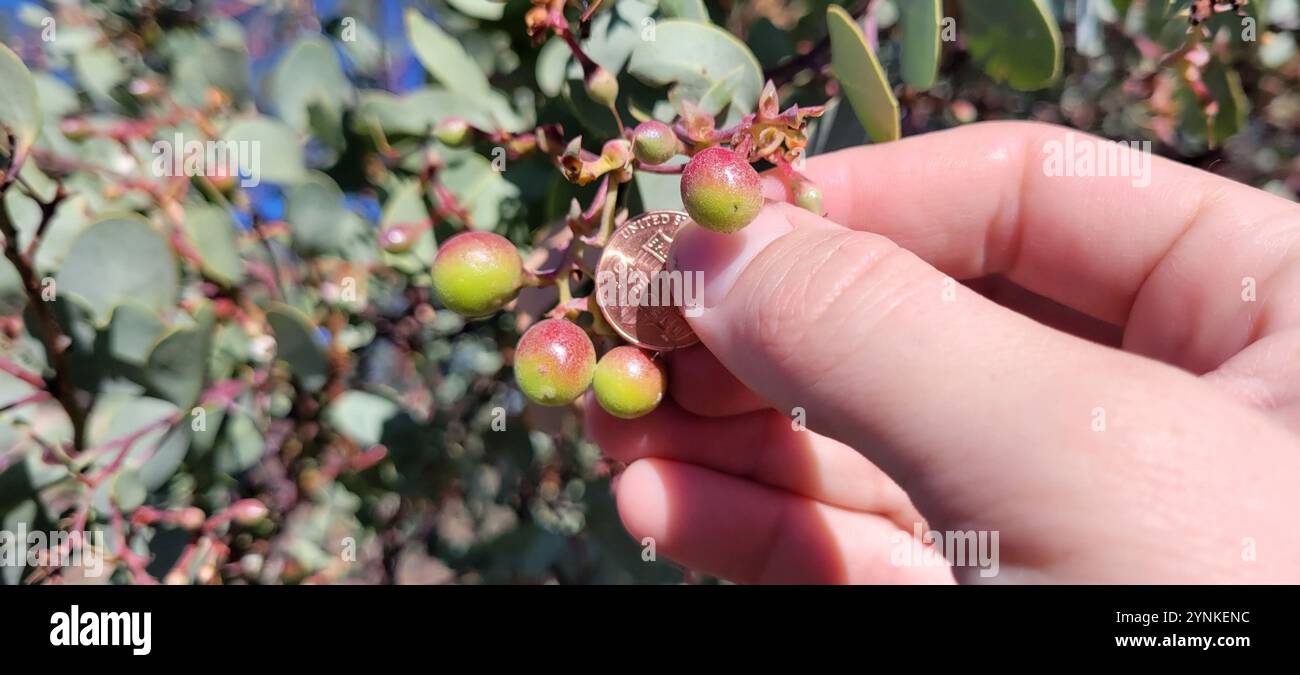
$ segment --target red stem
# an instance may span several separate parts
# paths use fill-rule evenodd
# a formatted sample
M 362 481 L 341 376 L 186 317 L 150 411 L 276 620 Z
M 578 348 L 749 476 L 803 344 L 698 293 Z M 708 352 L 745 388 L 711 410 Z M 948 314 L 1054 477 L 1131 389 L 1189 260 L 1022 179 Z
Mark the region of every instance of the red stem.
M 650 173 L 661 174 L 681 174 L 686 164 L 670 165 L 648 165 L 640 164 L 637 169 Z
M 46 385 L 44 379 L 37 374 L 31 372 L 26 370 L 6 359 L 0 357 L 0 371 L 3 371 L 35 387 L 43 389 Z

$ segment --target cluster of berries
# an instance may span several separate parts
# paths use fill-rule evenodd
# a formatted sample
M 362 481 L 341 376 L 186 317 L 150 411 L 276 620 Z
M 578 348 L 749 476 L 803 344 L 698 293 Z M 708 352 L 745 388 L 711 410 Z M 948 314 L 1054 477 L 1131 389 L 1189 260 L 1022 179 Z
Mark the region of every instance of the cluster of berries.
M 514 361 L 515 380 L 526 397 L 543 406 L 569 405 L 591 388 L 599 404 L 612 415 L 623 418 L 637 418 L 655 409 L 665 394 L 667 378 L 663 365 L 653 354 L 628 344 L 612 348 L 598 359 L 592 339 L 580 325 L 562 318 L 548 318 L 528 328 L 516 346 Z M 490 232 L 472 231 L 456 235 L 442 244 L 432 264 L 432 288 L 444 307 L 472 320 L 490 316 L 510 303 L 531 278 L 516 247 L 506 238 Z M 682 170 L 681 199 L 691 219 L 700 226 L 721 233 L 734 233 L 751 223 L 763 205 L 761 178 L 744 155 L 717 144 L 696 151 Z M 662 165 L 687 150 L 675 130 L 660 121 L 645 121 L 631 133 L 631 149 L 637 161 L 644 165 Z

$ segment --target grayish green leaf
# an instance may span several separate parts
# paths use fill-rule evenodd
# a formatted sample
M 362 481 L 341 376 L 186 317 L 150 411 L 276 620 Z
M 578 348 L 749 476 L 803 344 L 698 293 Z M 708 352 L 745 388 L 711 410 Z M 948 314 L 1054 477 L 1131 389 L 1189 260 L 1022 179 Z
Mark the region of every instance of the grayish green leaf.
M 408 8 L 406 15 L 408 37 L 418 59 L 428 72 L 449 89 L 465 96 L 487 96 L 490 89 L 487 79 L 473 60 L 459 43 L 441 28 L 427 19 L 416 8 Z
M 31 74 L 19 58 L 6 46 L 0 44 L 0 85 L 3 89 L 3 94 L 0 98 L 0 125 L 8 129 L 15 139 L 15 147 L 7 149 L 8 140 L 4 139 L 0 149 L 15 156 L 24 156 L 36 138 L 42 125 L 41 110 L 35 82 Z
M 56 278 L 58 292 L 75 294 L 86 301 L 95 313 L 96 322 L 102 325 L 106 323 L 114 307 L 131 299 L 160 313 L 174 305 L 179 289 L 177 262 L 165 237 L 139 216 L 130 215 L 110 218 L 92 224 L 79 236 L 64 261 Z
M 687 19 L 706 23 L 710 21 L 708 12 L 702 0 L 659 0 L 659 10 L 664 17 Z
M 901 74 L 904 82 L 919 90 L 928 90 L 934 83 L 938 71 L 941 46 L 942 0 L 908 0 L 899 4 L 902 25 L 901 64 Z
M 253 467 L 261 460 L 266 448 L 264 439 L 254 420 L 245 413 L 232 413 L 223 426 L 221 435 L 214 450 L 215 466 L 218 471 L 231 475 L 236 475 Z
M 304 179 L 307 174 L 304 163 L 303 146 L 298 134 L 290 127 L 275 119 L 258 116 L 237 121 L 228 127 L 223 135 L 224 140 L 255 143 L 257 148 L 257 156 L 260 167 L 260 180 L 274 183 L 291 185 Z
M 898 139 L 901 135 L 898 102 L 876 57 L 865 37 L 850 15 L 841 7 L 833 5 L 828 8 L 827 17 L 832 54 L 832 69 L 853 109 L 874 142 L 880 143 Z
M 313 129 L 310 108 L 317 107 L 327 124 L 337 128 L 345 104 L 352 99 L 352 86 L 341 68 L 336 51 L 329 41 L 318 35 L 298 41 L 281 59 L 267 81 L 277 115 L 297 131 L 305 133 Z
M 506 0 L 447 0 L 451 6 L 462 13 L 475 18 L 492 21 L 501 20 L 506 6 Z
M 116 360 L 133 365 L 143 366 L 147 363 L 150 352 L 165 330 L 165 326 L 155 310 L 143 306 L 133 300 L 128 300 L 113 309 L 107 332 L 107 347 L 109 355 Z
M 699 101 L 721 80 L 740 68 L 739 80 L 730 101 L 732 110 L 742 113 L 751 112 L 758 99 L 763 83 L 762 72 L 757 61 L 746 45 L 729 33 L 709 24 L 677 19 L 660 22 L 656 27 L 654 40 L 640 42 L 633 51 L 628 64 L 628 72 L 645 82 L 656 85 L 677 84 L 681 89 L 679 93 L 687 99 Z
M 324 385 L 329 371 L 329 361 L 324 347 L 317 337 L 317 327 L 309 318 L 294 308 L 276 303 L 266 313 L 277 342 L 277 358 L 287 363 L 302 386 L 309 390 L 315 390 Z
M 239 254 L 238 231 L 234 220 L 224 208 L 207 204 L 194 204 L 186 207 L 184 228 L 188 241 L 200 258 L 203 271 L 207 276 L 226 286 L 234 286 L 244 279 L 243 265 Z

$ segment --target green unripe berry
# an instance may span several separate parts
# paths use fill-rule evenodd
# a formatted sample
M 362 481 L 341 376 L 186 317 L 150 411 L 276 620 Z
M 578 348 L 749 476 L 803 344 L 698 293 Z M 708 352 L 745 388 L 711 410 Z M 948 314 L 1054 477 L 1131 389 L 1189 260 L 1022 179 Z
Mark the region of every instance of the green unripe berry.
M 666 376 L 663 367 L 640 349 L 630 346 L 620 346 L 606 353 L 596 365 L 593 382 L 595 397 L 603 409 L 613 416 L 625 419 L 637 418 L 653 411 L 661 401 L 666 389 Z
M 793 187 L 794 202 L 798 206 L 813 213 L 820 215 L 825 215 L 823 208 L 823 196 L 819 186 L 814 182 L 807 180 L 799 180 Z
M 544 406 L 562 406 L 571 403 L 583 394 L 591 384 L 596 364 L 596 356 L 593 344 L 585 332 L 574 323 L 561 319 L 547 319 L 532 326 L 521 338 L 516 347 L 514 362 L 515 379 L 520 389 L 530 400 Z
M 602 67 L 597 66 L 586 76 L 584 81 L 587 93 L 592 100 L 603 106 L 612 108 L 615 104 L 619 91 L 619 86 L 616 78 L 608 71 Z
M 438 251 L 432 265 L 433 290 L 444 306 L 456 313 L 469 318 L 481 318 L 499 310 L 515 297 L 523 282 L 523 264 L 518 252 L 508 240 L 499 235 L 486 232 L 466 232 L 448 239 Z
M 464 145 L 471 139 L 472 133 L 471 127 L 463 118 L 452 117 L 439 121 L 434 130 L 434 136 L 439 142 L 452 147 L 458 147 Z
M 677 136 L 667 124 L 654 120 L 649 120 L 639 125 L 633 132 L 633 149 L 635 157 L 641 162 L 648 165 L 657 165 L 665 163 L 678 154 L 679 144 Z
M 760 177 L 750 164 L 738 154 L 726 148 L 715 146 L 698 152 L 684 168 L 681 181 L 681 197 L 686 210 L 694 222 L 707 229 L 722 233 L 733 233 L 745 227 L 758 215 L 763 203 Z

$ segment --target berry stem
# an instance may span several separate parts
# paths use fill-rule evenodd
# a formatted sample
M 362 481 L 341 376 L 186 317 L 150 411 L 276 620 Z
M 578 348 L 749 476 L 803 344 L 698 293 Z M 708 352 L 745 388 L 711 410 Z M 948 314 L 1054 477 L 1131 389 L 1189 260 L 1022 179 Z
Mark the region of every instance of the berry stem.
M 609 109 L 615 119 L 618 129 L 619 136 L 621 137 L 626 135 L 626 128 L 616 105 L 610 105 Z
M 649 173 L 673 175 L 674 174 L 680 174 L 684 168 L 685 164 L 671 165 L 653 165 L 639 164 L 638 168 Z
M 622 185 L 618 191 L 612 194 L 608 194 L 605 199 L 601 216 L 601 224 L 597 237 L 597 241 L 600 246 L 604 246 L 613 232 L 617 201 L 618 192 L 622 191 Z

